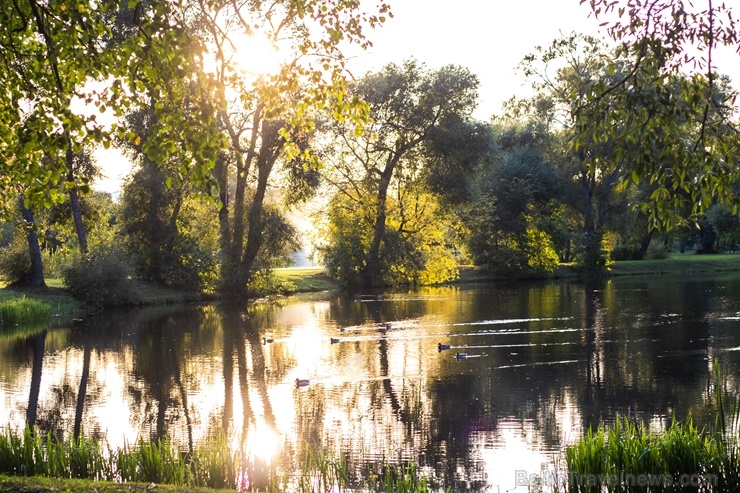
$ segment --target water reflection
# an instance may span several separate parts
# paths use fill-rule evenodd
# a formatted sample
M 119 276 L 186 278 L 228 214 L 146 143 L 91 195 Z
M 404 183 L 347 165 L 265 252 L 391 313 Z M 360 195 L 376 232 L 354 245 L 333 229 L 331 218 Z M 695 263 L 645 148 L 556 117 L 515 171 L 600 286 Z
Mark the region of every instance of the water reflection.
M 27 422 L 65 438 L 81 434 L 105 438 L 113 447 L 142 438 L 171 437 L 185 451 L 206 438 L 224 433 L 252 458 L 247 484 L 265 488 L 270 468 L 292 471 L 308 443 L 349 462 L 351 478 L 361 483 L 372 465 L 413 461 L 441 485 L 456 489 L 513 488 L 517 469 L 535 474 L 589 427 L 625 415 L 658 429 L 690 412 L 699 423 L 712 423 L 711 382 L 714 365 L 724 366 L 729 390 L 740 363 L 740 332 L 735 329 L 740 311 L 740 276 L 726 276 L 720 279 L 618 279 L 594 286 L 564 283 L 516 284 L 385 293 L 381 299 L 344 296 L 285 300 L 282 304 L 241 307 L 215 306 L 115 312 L 90 320 L 83 326 L 49 330 L 32 337 L 0 338 L 0 427 L 20 428 Z M 307 379 L 310 384 L 296 388 L 295 379 Z

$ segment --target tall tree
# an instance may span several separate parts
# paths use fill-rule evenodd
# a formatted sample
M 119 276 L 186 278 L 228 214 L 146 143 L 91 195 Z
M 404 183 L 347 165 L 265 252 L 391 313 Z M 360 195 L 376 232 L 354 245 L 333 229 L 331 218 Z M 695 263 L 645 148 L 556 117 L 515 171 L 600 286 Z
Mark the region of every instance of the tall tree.
M 474 126 L 471 115 L 477 103 L 478 79 L 467 70 L 456 66 L 447 66 L 433 72 L 414 60 L 408 60 L 401 65 L 389 64 L 378 72 L 366 74 L 353 88 L 355 94 L 368 103 L 372 120 L 360 134 L 340 122 L 332 128 L 330 136 L 335 145 L 327 151 L 331 160 L 331 171 L 327 175 L 344 200 L 354 201 L 366 211 L 372 211 L 370 241 L 360 267 L 363 283 L 370 286 L 383 284 L 384 252 L 390 252 L 393 248 L 389 231 L 389 194 L 405 195 L 415 184 L 423 183 L 425 168 L 434 163 L 450 163 L 442 158 L 442 146 L 434 146 L 435 138 L 450 137 L 444 130 L 467 123 L 470 127 Z M 460 148 L 468 141 L 469 133 L 460 132 L 458 140 L 448 142 Z M 400 225 L 394 233 L 402 232 L 404 226 Z M 396 204 L 402 207 L 403 201 L 396 200 Z
M 660 60 L 644 59 L 635 74 L 623 48 L 608 51 L 601 42 L 591 37 L 571 35 L 557 40 L 549 46 L 526 58 L 523 64 L 524 73 L 532 79 L 537 98 L 547 100 L 554 131 L 560 132 L 566 145 L 565 159 L 570 160 L 581 191 L 580 209 L 583 216 L 582 241 L 583 264 L 588 271 L 595 272 L 603 268 L 606 260 L 602 242 L 604 232 L 614 208 L 614 191 L 623 184 L 638 184 L 643 172 L 650 170 L 657 184 L 646 203 L 642 204 L 648 212 L 648 218 L 654 226 L 678 222 L 680 218 L 677 213 L 684 203 L 699 196 L 680 193 L 689 175 L 670 177 L 677 169 L 699 158 L 694 149 L 694 140 L 701 129 L 694 124 L 703 107 L 697 103 L 708 87 L 703 77 L 660 72 Z M 629 90 L 604 93 L 604 88 L 613 86 L 628 74 L 631 78 Z M 656 112 L 670 112 L 663 125 L 653 126 Z M 702 187 L 712 179 L 691 175 Z M 699 201 L 710 199 L 711 191 L 707 189 L 700 193 Z M 712 111 L 708 116 L 711 120 L 724 117 Z M 702 206 L 694 203 L 694 213 Z M 685 94 L 692 94 L 694 99 L 686 99 Z M 723 94 L 714 86 L 715 94 Z M 538 105 L 529 104 L 530 111 Z
M 554 271 L 560 256 L 566 256 L 569 243 L 562 233 L 568 200 L 572 190 L 571 179 L 549 148 L 557 146 L 557 136 L 551 134 L 542 122 L 535 120 L 523 124 L 516 122 L 498 123 L 494 130 L 499 156 L 480 176 L 480 195 L 474 199 L 463 215 L 469 234 L 469 243 L 474 262 L 500 276 L 539 276 Z
M 357 43 L 364 47 L 369 46 L 362 29 L 380 25 L 390 13 L 387 4 L 380 2 L 375 13 L 363 13 L 356 2 L 339 2 L 331 5 L 318 1 L 300 2 L 286 0 L 270 3 L 239 1 L 204 2 L 199 0 L 184 4 L 182 16 L 192 19 L 191 30 L 208 48 L 215 63 L 203 69 L 203 78 L 208 78 L 215 115 L 224 145 L 216 160 L 212 175 L 219 189 L 222 272 L 221 289 L 225 294 L 244 296 L 263 247 L 266 227 L 275 222 L 265 216 L 270 187 L 277 184 L 277 170 L 284 170 L 300 183 L 290 182 L 291 189 L 303 189 L 312 178 L 319 161 L 308 146 L 317 111 L 324 109 L 337 118 L 360 123 L 366 113 L 366 104 L 346 94 L 345 59 L 338 47 L 343 43 Z M 263 74 L 253 62 L 260 56 L 246 50 L 253 39 L 263 39 L 278 50 L 271 55 L 282 60 L 272 71 Z
M 575 143 L 587 143 L 595 133 L 611 142 L 617 153 L 626 153 L 645 145 L 646 137 L 668 135 L 682 143 L 678 146 L 661 145 L 663 159 L 655 161 L 650 153 L 639 153 L 628 162 L 625 175 L 632 184 L 645 178 L 658 185 L 649 205 L 648 213 L 654 225 L 672 227 L 682 220 L 671 211 L 687 205 L 696 217 L 717 200 L 737 207 L 737 201 L 732 189 L 739 173 L 735 164 L 740 156 L 740 130 L 737 119 L 736 92 L 727 88 L 717 71 L 715 53 L 721 47 L 736 50 L 740 39 L 737 22 L 737 6 L 729 2 L 656 0 L 642 2 L 601 0 L 580 0 L 589 4 L 612 38 L 619 43 L 618 56 L 630 61 L 620 75 L 601 82 L 575 113 L 579 125 Z M 611 122 L 634 118 L 641 123 L 641 132 L 623 133 L 611 127 Z M 666 80 L 680 77 L 679 91 L 665 91 Z M 649 105 L 639 104 L 640 93 L 655 93 Z M 687 121 L 691 122 L 693 129 L 689 138 L 680 135 Z M 598 114 L 590 111 L 595 105 L 605 108 Z M 643 77 L 646 65 L 655 76 Z M 641 115 L 632 116 L 636 106 L 642 106 Z M 609 105 L 601 105 L 602 100 L 614 101 Z

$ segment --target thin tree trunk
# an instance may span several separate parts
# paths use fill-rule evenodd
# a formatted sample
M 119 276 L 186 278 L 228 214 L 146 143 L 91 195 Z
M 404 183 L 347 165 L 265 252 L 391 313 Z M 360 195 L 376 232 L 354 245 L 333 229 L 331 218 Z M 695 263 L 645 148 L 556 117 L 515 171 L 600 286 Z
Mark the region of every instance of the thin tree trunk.
M 23 196 L 19 201 L 25 228 L 31 262 L 31 271 L 30 276 L 27 280 L 28 285 L 32 287 L 45 287 L 42 258 L 38 235 L 35 229 L 35 224 L 33 212 L 25 206 Z
M 236 183 L 234 199 L 233 218 L 232 250 L 234 257 L 241 253 L 244 243 L 244 238 L 245 220 L 244 213 L 245 207 L 246 185 L 251 166 L 256 154 L 255 153 L 257 139 L 260 133 L 258 130 L 261 121 L 263 105 L 259 104 L 254 112 L 252 126 L 252 133 L 250 141 L 250 145 L 244 158 L 239 151 L 239 144 L 238 137 L 230 130 L 230 134 L 232 141 L 232 147 L 235 149 L 237 169 Z M 269 144 L 269 136 L 263 136 L 263 141 L 262 148 Z M 262 128 L 264 133 L 267 126 L 263 123 Z
M 80 248 L 80 251 L 84 254 L 88 252 L 88 248 L 86 230 L 82 218 L 81 208 L 79 203 L 77 186 L 73 186 L 69 191 L 70 205 Z M 66 152 L 67 180 L 71 183 L 75 184 L 74 165 L 74 154 L 70 143 Z

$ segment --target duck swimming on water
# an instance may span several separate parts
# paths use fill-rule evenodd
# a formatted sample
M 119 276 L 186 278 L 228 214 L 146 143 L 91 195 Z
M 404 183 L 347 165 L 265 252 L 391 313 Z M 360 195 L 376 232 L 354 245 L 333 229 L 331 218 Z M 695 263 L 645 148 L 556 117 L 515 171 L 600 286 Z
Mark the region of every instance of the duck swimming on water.
M 302 387 L 307 386 L 310 384 L 310 380 L 308 379 L 303 379 L 297 378 L 296 377 L 295 382 L 296 387 Z
M 438 343 L 438 351 L 441 351 L 448 350 L 452 347 L 448 344 L 444 344 Z

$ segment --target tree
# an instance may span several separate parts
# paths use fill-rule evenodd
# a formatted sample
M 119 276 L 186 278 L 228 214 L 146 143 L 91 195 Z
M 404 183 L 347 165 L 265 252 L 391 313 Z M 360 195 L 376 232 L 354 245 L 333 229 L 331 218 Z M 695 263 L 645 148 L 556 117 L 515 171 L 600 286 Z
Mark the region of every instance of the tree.
M 364 105 L 343 98 L 345 67 L 339 45 L 347 41 L 367 45 L 363 29 L 381 24 L 390 13 L 386 4 L 380 3 L 377 14 L 361 13 L 358 2 L 335 2 L 282 0 L 268 4 L 248 1 L 175 3 L 163 0 L 127 1 L 128 9 L 119 9 L 119 1 L 80 0 L 72 3 L 23 0 L 0 4 L 1 79 L 8 90 L 0 94 L 0 176 L 6 193 L 14 189 L 9 184 L 25 186 L 25 206 L 49 206 L 63 200 L 65 191 L 83 190 L 86 184 L 73 173 L 69 158 L 86 145 L 109 145 L 114 134 L 139 143 L 142 137 L 122 125 L 105 125 L 99 115 L 110 111 L 117 117 L 133 107 L 152 108 L 156 124 L 142 150 L 157 165 L 176 157 L 179 171 L 170 182 L 175 185 L 189 181 L 209 192 L 217 185 L 212 172 L 227 143 L 219 119 L 231 109 L 217 97 L 220 81 L 206 66 L 213 49 L 224 55 L 226 45 L 196 36 L 191 23 L 216 19 L 206 16 L 201 20 L 191 14 L 193 5 L 225 13 L 231 22 L 247 36 L 264 26 L 276 36 L 290 31 L 297 55 L 273 82 L 259 87 L 230 85 L 228 95 L 251 89 L 267 121 L 283 120 L 289 124 L 269 130 L 283 140 L 264 138 L 271 150 L 280 142 L 290 158 L 309 155 L 290 139 L 303 133 L 287 129 L 310 129 L 310 112 L 317 107 L 331 107 L 340 117 L 361 119 Z M 253 238 L 259 236 L 259 208 L 253 208 Z M 80 110 L 85 104 L 97 111 Z M 234 71 L 225 75 L 231 83 Z M 56 187 L 66 179 L 65 189 Z M 300 92 L 304 97 L 290 99 Z
M 276 188 L 278 176 L 290 176 L 288 197 L 298 197 L 315 176 L 318 160 L 311 150 L 310 139 L 317 113 L 325 110 L 338 119 L 361 124 L 367 106 L 356 97 L 347 97 L 344 58 L 339 48 L 342 43 L 357 43 L 364 47 L 368 45 L 362 29 L 380 25 L 390 13 L 387 5 L 380 2 L 376 15 L 360 12 L 358 2 L 341 2 L 331 5 L 319 1 L 299 2 L 284 0 L 274 3 L 221 1 L 217 2 L 194 1 L 183 4 L 182 17 L 192 19 L 190 30 L 208 49 L 215 62 L 208 67 L 202 67 L 201 78 L 208 80 L 211 100 L 223 144 L 211 176 L 218 187 L 219 207 L 220 246 L 222 263 L 220 289 L 225 294 L 243 296 L 257 265 L 264 267 L 260 259 L 266 236 L 265 231 L 275 224 L 273 211 L 268 209 L 270 188 Z M 281 49 L 282 63 L 273 73 L 255 73 L 250 66 L 249 54 L 242 45 L 259 36 Z
M 674 148 L 664 141 L 661 146 L 661 159 L 656 160 L 652 153 L 639 153 L 627 163 L 624 178 L 632 184 L 645 178 L 658 185 L 646 208 L 654 227 L 673 227 L 683 222 L 672 211 L 689 205 L 692 216 L 696 217 L 708 208 L 714 200 L 737 207 L 732 188 L 737 179 L 737 166 L 740 138 L 737 122 L 736 92 L 729 89 L 717 72 L 714 54 L 719 47 L 736 48 L 740 38 L 732 4 L 708 0 L 694 3 L 670 0 L 635 2 L 596 0 L 581 0 L 589 3 L 596 17 L 601 20 L 611 37 L 618 42 L 618 56 L 629 61 L 621 75 L 596 85 L 592 94 L 575 112 L 579 130 L 573 143 L 586 143 L 596 133 L 615 147 L 615 153 L 627 153 L 636 148 L 658 143 L 652 136 L 669 136 L 683 144 Z M 629 118 L 639 123 L 640 132 L 621 132 L 609 126 L 614 121 L 622 121 Z M 599 114 L 589 111 L 590 107 L 601 105 L 602 100 L 614 101 Z M 667 80 L 677 81 L 678 91 L 666 90 Z M 649 104 L 641 104 L 641 94 L 654 93 Z M 688 122 L 694 127 L 689 136 L 681 136 Z M 643 77 L 646 66 L 654 76 Z
M 326 150 L 328 166 L 327 177 L 338 194 L 337 208 L 349 204 L 358 214 L 354 219 L 370 219 L 369 244 L 359 260 L 361 265 L 352 267 L 352 271 L 361 272 L 361 283 L 374 287 L 392 281 L 383 275 L 393 264 L 391 256 L 403 252 L 397 248 L 418 233 L 416 228 L 407 230 L 409 214 L 422 208 L 426 214 L 432 209 L 439 211 L 419 187 L 427 177 L 441 177 L 429 171 L 434 164 L 459 165 L 463 160 L 451 159 L 464 155 L 460 150 L 474 138 L 478 129 L 472 119 L 471 114 L 476 104 L 478 81 L 468 70 L 455 66 L 447 66 L 431 72 L 413 59 L 400 65 L 390 64 L 378 72 L 366 74 L 353 88 L 353 93 L 369 104 L 371 121 L 362 134 L 339 122 L 331 128 L 328 139 L 332 142 Z M 449 146 L 434 145 L 435 139 L 445 139 Z M 465 161 L 470 167 L 478 163 L 474 158 Z M 398 209 L 396 218 L 390 212 L 391 206 Z M 426 222 L 423 213 L 414 219 Z
M 464 221 L 469 231 L 469 243 L 474 262 L 501 276 L 540 276 L 551 272 L 556 268 L 561 253 L 569 249 L 569 241 L 553 241 L 562 237 L 563 217 L 571 187 L 570 182 L 571 177 L 559 172 L 548 150 L 556 139 L 541 122 L 533 121 L 526 124 L 511 122 L 497 125 L 494 132 L 499 158 L 484 170 L 479 179 L 481 194 L 470 205 L 464 216 Z
M 554 130 L 561 132 L 563 141 L 568 143 L 565 157 L 570 160 L 582 194 L 580 209 L 583 216 L 582 261 L 587 271 L 596 272 L 604 268 L 606 259 L 602 243 L 603 235 L 614 208 L 613 198 L 616 190 L 623 186 L 639 184 L 644 172 L 650 171 L 655 186 L 646 202 L 640 205 L 646 211 L 652 228 L 681 221 L 680 211 L 690 202 L 694 214 L 703 205 L 692 203 L 697 193 L 684 190 L 687 180 L 696 180 L 702 188 L 714 179 L 688 174 L 686 167 L 700 157 L 694 150 L 695 137 L 703 130 L 694 124 L 701 108 L 692 102 L 698 100 L 708 88 L 703 77 L 660 72 L 660 60 L 644 58 L 635 73 L 622 47 L 610 52 L 596 39 L 574 35 L 557 40 L 549 47 L 526 58 L 523 64 L 525 75 L 534 78 L 535 97 L 548 101 Z M 631 78 L 629 87 L 622 91 L 604 92 L 604 88 L 611 87 L 627 75 Z M 653 126 L 656 112 L 664 112 L 665 124 Z M 712 121 L 724 116 L 712 111 L 706 117 Z M 711 193 L 707 188 L 702 194 L 701 201 L 710 199 Z M 725 94 L 717 86 L 712 89 L 718 97 Z M 527 106 L 530 112 L 538 111 L 536 103 Z M 552 74 L 552 64 L 557 65 Z

